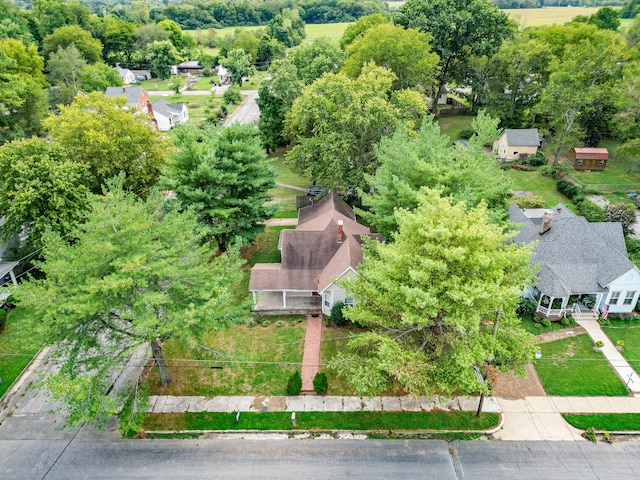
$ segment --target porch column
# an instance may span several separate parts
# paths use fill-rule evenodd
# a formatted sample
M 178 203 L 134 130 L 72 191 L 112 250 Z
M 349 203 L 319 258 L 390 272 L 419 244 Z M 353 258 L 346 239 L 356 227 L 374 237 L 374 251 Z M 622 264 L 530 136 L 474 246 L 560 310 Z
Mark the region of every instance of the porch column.
M 563 297 L 562 306 L 561 304 L 561 309 L 563 312 L 567 310 L 566 309 L 569 299 L 569 297 Z
M 254 306 L 257 305 L 257 296 L 256 291 L 252 291 L 253 303 Z
M 286 299 L 286 290 L 285 290 L 282 292 L 283 296 L 283 307 L 286 308 L 287 308 Z
M 12 268 L 9 273 L 12 281 L 13 285 L 17 286 L 18 284 L 16 277 Z

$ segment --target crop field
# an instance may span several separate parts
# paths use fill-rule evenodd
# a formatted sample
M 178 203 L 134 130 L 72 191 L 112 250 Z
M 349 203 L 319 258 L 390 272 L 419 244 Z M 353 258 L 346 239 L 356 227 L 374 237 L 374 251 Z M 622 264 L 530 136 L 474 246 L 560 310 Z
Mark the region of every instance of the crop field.
M 547 8 L 525 9 L 505 9 L 504 11 L 522 27 L 553 24 L 562 24 L 567 22 L 576 16 L 580 15 L 589 16 L 596 12 L 599 8 L 585 7 L 545 7 Z M 391 11 L 398 9 L 406 2 L 402 1 L 387 2 Z

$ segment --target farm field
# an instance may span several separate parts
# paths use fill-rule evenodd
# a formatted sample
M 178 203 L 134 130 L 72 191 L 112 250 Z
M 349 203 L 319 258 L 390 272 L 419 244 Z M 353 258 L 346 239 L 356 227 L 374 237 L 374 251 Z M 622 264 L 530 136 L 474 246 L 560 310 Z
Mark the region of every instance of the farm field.
M 522 9 L 503 9 L 506 13 L 523 27 L 552 24 L 556 23 L 561 24 L 566 23 L 576 16 L 581 15 L 589 16 L 596 12 L 599 8 L 587 7 L 548 7 L 546 8 Z M 406 2 L 402 1 L 396 2 L 387 2 L 391 11 L 398 9 Z M 625 26 L 625 21 L 622 25 Z

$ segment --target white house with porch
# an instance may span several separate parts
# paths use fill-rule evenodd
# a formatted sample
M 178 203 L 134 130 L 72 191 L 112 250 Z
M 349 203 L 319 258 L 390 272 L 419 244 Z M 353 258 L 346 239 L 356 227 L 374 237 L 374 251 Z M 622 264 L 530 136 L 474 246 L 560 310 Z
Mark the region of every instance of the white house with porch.
M 540 267 L 536 284 L 525 289 L 525 296 L 536 302 L 536 314 L 555 319 L 570 315 L 577 310 L 591 310 L 597 317 L 607 306 L 609 313 L 630 313 L 635 309 L 640 289 L 640 271 L 628 258 L 621 224 L 617 222 L 589 222 L 583 217 L 577 216 L 563 205 L 559 204 L 554 208 L 521 210 L 515 204 L 509 207 L 510 221 L 523 225 L 513 241 L 520 243 L 535 243 L 531 262 Z
M 357 223 L 354 212 L 335 192 L 331 192 L 315 204 L 298 210 L 298 224 L 296 229 L 281 230 L 278 247 L 281 252 L 281 263 L 256 264 L 251 271 L 249 289 L 252 293 L 254 303 L 253 312 L 264 314 L 304 314 L 312 312 L 321 312 L 326 315 L 330 314 L 331 308 L 338 302 L 353 305 L 353 300 L 342 286 L 337 285 L 335 281 L 355 274 L 358 265 L 362 260 L 362 245 L 364 237 L 382 239 L 381 235 L 371 233 L 369 228 Z

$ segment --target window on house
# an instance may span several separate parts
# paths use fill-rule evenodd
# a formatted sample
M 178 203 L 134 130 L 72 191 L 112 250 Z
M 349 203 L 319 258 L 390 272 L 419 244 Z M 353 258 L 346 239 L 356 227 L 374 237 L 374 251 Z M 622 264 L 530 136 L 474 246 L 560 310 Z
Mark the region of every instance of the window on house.
M 514 151 L 513 154 L 513 155 L 517 155 L 520 153 L 518 151 Z
M 609 303 L 611 305 L 617 305 L 620 295 L 621 292 L 617 291 L 613 291 L 615 292 L 611 292 Z
M 324 307 L 331 308 L 331 292 L 325 292 L 323 296 Z
M 636 294 L 636 292 L 634 291 L 629 291 L 628 293 L 627 291 L 623 304 L 626 305 L 631 305 Z
M 606 163 L 605 162 L 604 160 L 599 160 L 599 161 L 598 165 L 601 166 L 602 166 Z
M 355 302 L 353 298 L 345 298 L 344 300 L 344 304 L 353 307 L 355 304 Z
M 582 159 L 578 159 L 576 162 L 576 164 L 580 166 L 583 165 L 583 161 Z

